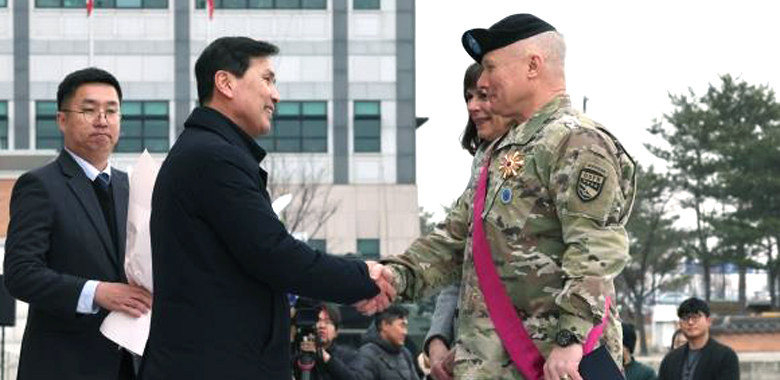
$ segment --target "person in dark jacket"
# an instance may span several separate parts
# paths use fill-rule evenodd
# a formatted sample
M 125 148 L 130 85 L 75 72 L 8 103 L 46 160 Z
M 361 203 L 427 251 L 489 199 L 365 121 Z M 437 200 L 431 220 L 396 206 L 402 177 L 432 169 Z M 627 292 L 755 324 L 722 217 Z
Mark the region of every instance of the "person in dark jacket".
M 270 57 L 279 51 L 274 45 L 244 37 L 223 37 L 212 42 L 196 61 L 195 68 L 200 106 L 192 111 L 181 134 L 160 169 L 154 189 L 150 224 L 154 286 L 154 304 L 149 337 L 141 367 L 141 378 L 145 380 L 169 380 L 228 379 L 232 380 L 291 379 L 289 334 L 290 317 L 287 293 L 346 304 L 368 299 L 378 308 L 385 308 L 391 298 L 384 293 L 378 298 L 382 266 L 332 256 L 316 251 L 292 237 L 273 211 L 267 188 L 268 175 L 259 165 L 267 153 L 254 141 L 256 137 L 270 132 L 272 118 L 279 95 L 275 86 L 275 73 Z
M 648 366 L 640 362 L 636 361 L 633 355 L 635 349 L 637 337 L 635 329 L 632 324 L 622 323 L 623 347 L 623 365 L 625 372 L 625 376 L 626 380 L 657 380 L 657 376 L 654 370 Z
M 138 318 L 151 308 L 152 296 L 145 289 L 128 283 L 124 268 L 129 189 L 127 174 L 112 166 L 109 159 L 120 136 L 122 90 L 119 83 L 111 73 L 92 67 L 69 73 L 59 85 L 57 93 L 57 124 L 62 133 L 64 148 L 54 162 L 24 174 L 15 183 L 10 202 L 10 219 L 5 247 L 4 280 L 10 295 L 29 304 L 16 379 L 21 380 L 98 380 L 131 379 L 135 377 L 132 355 L 101 334 L 99 328 L 109 312 L 116 311 Z
M 419 380 L 412 354 L 404 346 L 404 342 L 408 333 L 407 311 L 399 306 L 391 306 L 376 316 L 374 323 L 368 329 L 364 338 L 364 343 L 360 348 L 358 361 L 355 366 L 361 380 Z
M 302 379 L 300 362 L 305 352 L 315 356 L 316 360 L 310 371 L 310 380 L 358 380 L 359 378 L 351 367 L 356 360 L 358 355 L 356 351 L 336 343 L 341 321 L 341 314 L 337 306 L 330 304 L 321 304 L 318 308 L 318 317 L 316 325 L 316 333 L 319 340 L 308 337 L 301 340 L 300 351 L 294 364 L 296 379 Z
M 720 343 L 711 337 L 709 333 L 711 323 L 709 306 L 704 300 L 693 297 L 684 301 L 678 308 L 678 314 L 680 327 L 688 342 L 667 354 L 662 361 L 659 371 L 659 380 L 738 380 L 740 376 L 738 356 L 731 348 Z

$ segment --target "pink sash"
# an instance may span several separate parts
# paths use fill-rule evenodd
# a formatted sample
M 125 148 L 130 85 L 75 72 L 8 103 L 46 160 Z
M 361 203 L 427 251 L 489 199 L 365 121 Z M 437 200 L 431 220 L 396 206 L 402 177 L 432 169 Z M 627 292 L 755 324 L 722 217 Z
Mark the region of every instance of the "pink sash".
M 517 369 L 525 379 L 532 380 L 543 378 L 543 368 L 545 360 L 528 334 L 510 299 L 499 277 L 493 261 L 483 224 L 482 215 L 485 204 L 487 182 L 491 152 L 488 153 L 481 171 L 474 199 L 473 229 L 473 251 L 474 263 L 480 286 L 491 319 L 504 346 Z M 583 346 L 584 354 L 588 354 L 596 344 L 606 325 L 609 311 L 610 301 L 609 295 L 606 299 L 606 310 L 602 323 L 591 330 Z

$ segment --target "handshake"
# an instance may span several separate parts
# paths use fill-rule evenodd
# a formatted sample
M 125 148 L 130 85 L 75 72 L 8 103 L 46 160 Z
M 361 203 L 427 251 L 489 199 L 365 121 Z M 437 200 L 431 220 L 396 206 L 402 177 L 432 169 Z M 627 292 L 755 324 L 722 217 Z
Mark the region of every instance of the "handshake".
M 366 261 L 370 277 L 373 279 L 380 290 L 379 294 L 372 298 L 360 301 L 354 304 L 355 308 L 364 315 L 371 315 L 384 310 L 394 301 L 397 292 L 393 285 L 393 281 L 396 275 L 393 270 L 389 267 L 374 261 Z

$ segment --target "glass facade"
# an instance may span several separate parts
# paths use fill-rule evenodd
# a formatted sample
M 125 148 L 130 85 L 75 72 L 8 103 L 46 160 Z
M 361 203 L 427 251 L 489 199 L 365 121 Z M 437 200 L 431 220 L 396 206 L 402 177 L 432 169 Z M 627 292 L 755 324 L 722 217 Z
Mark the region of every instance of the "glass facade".
M 354 101 L 354 152 L 360 153 L 367 152 L 381 152 L 381 114 L 379 101 Z
M 36 149 L 50 149 L 61 150 L 63 146 L 63 138 L 56 121 L 57 115 L 57 106 L 56 101 L 36 101 L 35 119 L 36 133 Z
M 327 0 L 214 0 L 214 7 L 217 9 L 327 9 Z M 204 9 L 206 6 L 206 0 L 195 0 L 196 9 Z
M 357 252 L 360 257 L 365 260 L 378 260 L 380 257 L 380 248 L 379 239 L 357 239 Z
M 150 152 L 167 152 L 169 148 L 169 106 L 167 101 L 123 101 L 121 108 L 122 115 L 121 128 L 121 136 L 115 150 L 117 152 L 142 152 L 145 148 Z
M 7 101 L 0 101 L 0 150 L 8 149 L 9 145 L 9 128 L 8 109 L 8 105 Z
M 268 135 L 258 138 L 258 142 L 265 150 L 274 152 L 325 153 L 328 149 L 327 142 L 328 135 L 327 102 L 321 101 L 289 101 L 287 102 L 279 102 L 276 106 L 271 131 Z
M 353 0 L 353 9 L 358 10 L 376 10 L 380 9 L 380 4 L 381 6 L 380 0 Z
M 124 9 L 168 9 L 168 0 L 95 0 L 94 4 L 95 8 Z M 34 5 L 38 8 L 86 8 L 86 0 L 36 0 Z

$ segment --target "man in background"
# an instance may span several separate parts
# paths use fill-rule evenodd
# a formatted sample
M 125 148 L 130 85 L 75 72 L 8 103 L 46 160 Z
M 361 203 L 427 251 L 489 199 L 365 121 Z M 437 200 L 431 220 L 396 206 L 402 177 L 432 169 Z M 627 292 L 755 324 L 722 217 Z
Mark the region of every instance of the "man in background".
M 393 305 L 376 315 L 373 325 L 367 330 L 364 342 L 359 351 L 359 359 L 355 366 L 361 380 L 419 380 L 414 361 L 412 355 L 404 345 L 408 332 L 407 311 L 399 306 Z
M 656 380 L 657 378 L 655 371 L 647 365 L 636 361 L 633 355 L 635 349 L 637 337 L 633 325 L 626 323 L 622 323 L 623 343 L 623 364 L 626 380 Z
M 666 355 L 662 361 L 659 371 L 659 380 L 738 380 L 740 377 L 738 356 L 731 348 L 720 343 L 710 336 L 711 319 L 709 306 L 705 301 L 698 298 L 693 297 L 684 301 L 679 307 L 677 312 L 679 319 L 680 328 L 687 339 L 687 343 L 675 349 Z
M 102 69 L 88 68 L 70 73 L 59 85 L 57 93 L 57 124 L 63 136 L 64 148 L 55 161 L 21 176 L 15 184 L 10 204 L 11 215 L 6 243 L 6 254 L 4 263 L 5 283 L 11 295 L 30 305 L 21 351 L 17 380 L 73 379 L 80 380 L 134 379 L 131 355 L 103 336 L 98 329 L 109 311 L 118 311 L 137 318 L 151 307 L 151 295 L 144 289 L 127 283 L 124 268 L 126 229 L 129 190 L 127 174 L 110 166 L 109 158 L 120 137 L 120 128 L 122 91 L 115 77 Z
M 357 352 L 352 349 L 336 344 L 342 318 L 338 306 L 331 304 L 323 303 L 317 307 L 316 337 L 305 337 L 301 339 L 300 350 L 295 366 L 296 379 L 301 379 L 301 367 L 298 363 L 305 354 L 314 356 L 315 361 L 310 373 L 310 380 L 359 380 L 351 366 L 357 358 Z

